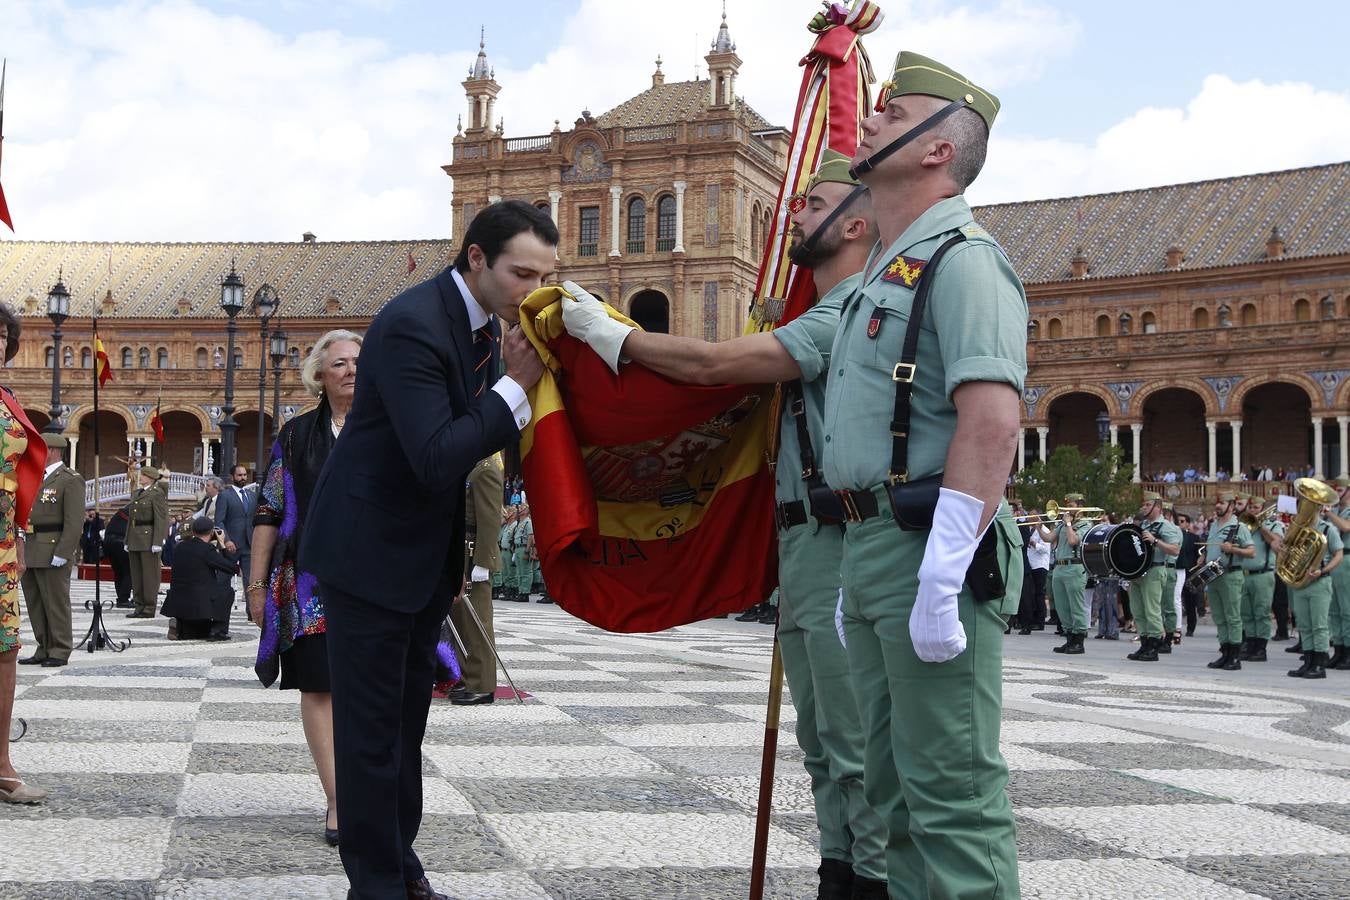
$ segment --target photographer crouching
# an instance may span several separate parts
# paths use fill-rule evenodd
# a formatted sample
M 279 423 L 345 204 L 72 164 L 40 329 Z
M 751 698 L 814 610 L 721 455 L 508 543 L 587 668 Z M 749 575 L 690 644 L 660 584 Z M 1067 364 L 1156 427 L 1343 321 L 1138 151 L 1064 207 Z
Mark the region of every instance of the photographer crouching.
M 199 515 L 190 522 L 191 535 L 183 539 L 175 549 L 170 586 L 162 610 L 163 615 L 177 618 L 177 639 L 204 639 L 210 641 L 229 641 L 229 618 L 235 596 L 229 580 L 237 570 L 237 563 L 222 553 L 226 540 L 223 532 L 209 516 Z

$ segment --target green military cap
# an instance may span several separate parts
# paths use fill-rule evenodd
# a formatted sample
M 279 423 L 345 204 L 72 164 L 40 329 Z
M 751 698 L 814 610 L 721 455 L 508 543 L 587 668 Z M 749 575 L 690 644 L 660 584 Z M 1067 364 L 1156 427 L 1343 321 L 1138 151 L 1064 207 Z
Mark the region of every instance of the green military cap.
M 41 435 L 48 448 L 57 449 L 66 449 L 68 446 L 68 440 L 64 435 L 55 433 L 45 432 Z
M 1236 501 L 1237 495 L 1231 491 L 1220 491 L 1217 495 L 1218 502 L 1226 503 Z
M 1142 501 L 1149 502 L 1159 501 L 1162 499 L 1160 494 L 1156 492 L 1148 490 L 1144 490 L 1142 493 Z
M 1073 492 L 1071 493 L 1067 493 L 1064 498 L 1066 502 L 1073 501 L 1082 502 L 1085 498 L 1082 493 Z
M 1338 488 L 1343 488 L 1350 487 L 1350 476 L 1340 475 L 1331 480 L 1332 485 Z
M 819 184 L 829 182 L 855 186 L 861 183 L 850 174 L 851 158 L 844 154 L 826 147 L 823 153 L 821 162 L 816 171 L 807 184 L 803 194 L 807 194 Z
M 162 476 L 162 475 L 159 469 L 153 466 L 145 465 L 140 468 L 140 474 L 157 482 Z
M 1235 496 L 1237 500 L 1249 501 L 1253 499 L 1253 495 L 1245 492 L 1237 492 Z
M 989 129 L 1000 108 L 1000 101 L 993 95 L 975 85 L 964 76 L 939 62 L 911 51 L 902 51 L 897 55 L 891 77 L 882 84 L 877 106 L 879 112 L 892 98 L 915 94 L 934 96 L 953 101 L 962 100 L 982 118 Z
M 1174 511 L 1174 504 L 1170 501 L 1162 501 L 1162 509 L 1165 511 Z

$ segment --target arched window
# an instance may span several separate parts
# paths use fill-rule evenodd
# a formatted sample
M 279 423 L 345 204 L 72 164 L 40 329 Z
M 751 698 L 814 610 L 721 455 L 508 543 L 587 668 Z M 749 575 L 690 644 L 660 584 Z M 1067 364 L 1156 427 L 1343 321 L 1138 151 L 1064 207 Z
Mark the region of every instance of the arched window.
M 1345 299 L 1344 306 L 1344 315 L 1348 318 L 1350 318 L 1350 295 L 1347 295 Z
M 156 357 L 156 368 L 161 369 L 165 369 L 169 368 L 169 354 L 167 349 L 163 347 L 157 348 Z
M 761 228 L 761 239 L 763 243 L 760 248 L 762 253 L 763 244 L 767 244 L 773 237 L 774 218 L 771 210 L 765 209 L 763 213 Z
M 1061 320 L 1057 318 L 1053 318 L 1049 320 L 1047 332 L 1049 339 L 1058 339 L 1063 337 L 1063 326 Z M 1108 329 L 1109 327 L 1109 317 L 1108 319 Z
M 132 349 L 128 347 L 123 347 L 121 353 L 121 367 L 129 369 L 133 367 L 133 353 Z
M 658 200 L 658 224 L 656 252 L 672 252 L 676 244 L 676 201 L 672 195 L 664 194 Z
M 1112 327 L 1111 318 L 1107 315 L 1098 315 L 1096 322 L 1096 335 L 1099 337 L 1106 337 L 1111 335 L 1112 331 Z
M 141 368 L 146 369 L 150 368 L 150 351 L 148 347 L 140 347 L 138 353 L 138 367 Z
M 645 200 L 641 197 L 634 197 L 628 202 L 627 213 L 627 253 L 645 253 L 646 215 Z
M 195 355 L 196 368 L 205 369 L 209 367 L 209 361 L 207 349 L 203 347 L 197 347 Z
M 761 238 L 760 227 L 761 209 L 757 200 L 752 207 L 750 227 L 751 236 L 750 238 L 751 246 L 750 248 L 756 259 L 762 253 L 764 246 Z
M 1210 327 L 1210 318 L 1207 308 L 1199 307 L 1193 311 L 1193 327 L 1196 329 L 1205 329 Z
M 242 348 L 236 347 L 234 351 L 234 361 L 233 365 L 236 370 L 242 369 L 244 366 L 244 354 Z
M 1296 300 L 1294 305 L 1295 321 L 1310 321 L 1312 317 L 1311 314 L 1311 305 L 1307 299 L 1300 298 Z
M 44 366 L 47 368 L 53 368 L 55 356 L 55 351 L 53 347 L 46 347 L 44 355 Z
M 92 354 L 91 349 L 86 347 L 81 349 L 81 367 L 86 369 L 91 367 L 92 361 Z
M 1257 311 L 1255 304 L 1247 303 L 1242 306 L 1240 323 L 1244 326 L 1254 325 L 1258 324 Z
M 1142 333 L 1147 334 L 1152 334 L 1157 332 L 1157 326 L 1155 314 L 1151 311 L 1147 311 L 1142 314 L 1141 323 Z

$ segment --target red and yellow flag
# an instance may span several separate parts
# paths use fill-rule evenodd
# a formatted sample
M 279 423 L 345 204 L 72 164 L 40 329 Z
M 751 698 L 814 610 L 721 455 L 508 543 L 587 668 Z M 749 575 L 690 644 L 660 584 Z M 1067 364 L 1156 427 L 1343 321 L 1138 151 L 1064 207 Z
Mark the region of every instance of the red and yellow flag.
M 113 378 L 109 359 L 103 344 L 101 338 L 95 337 L 95 356 L 96 376 L 100 387 L 106 386 L 104 385 Z

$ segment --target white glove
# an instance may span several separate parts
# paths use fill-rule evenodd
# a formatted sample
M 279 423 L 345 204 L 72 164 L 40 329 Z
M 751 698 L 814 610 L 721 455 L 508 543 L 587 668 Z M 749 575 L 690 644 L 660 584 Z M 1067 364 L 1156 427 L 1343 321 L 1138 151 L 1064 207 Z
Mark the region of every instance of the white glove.
M 150 552 L 154 553 L 158 553 L 162 552 L 162 546 L 158 545 L 151 545 Z
M 589 345 L 617 375 L 623 342 L 634 329 L 610 317 L 602 303 L 573 281 L 563 281 L 562 288 L 575 299 L 563 298 L 563 317 L 565 328 L 569 334 Z
M 475 565 L 471 572 L 471 580 L 474 584 L 488 581 L 490 577 L 489 571 L 484 567 Z
M 68 562 L 65 558 L 58 556 L 54 555 L 52 558 L 52 563 L 53 567 L 59 567 L 63 566 Z
M 942 487 L 920 569 L 917 596 L 909 621 L 909 632 L 917 656 L 924 662 L 939 663 L 953 659 L 966 649 L 966 637 L 958 612 L 958 597 L 980 538 L 979 522 L 985 508 L 982 500 Z
M 841 645 L 846 648 L 846 642 L 845 631 L 843 621 L 843 589 L 839 588 L 837 603 L 835 613 L 835 623 L 837 632 Z

